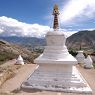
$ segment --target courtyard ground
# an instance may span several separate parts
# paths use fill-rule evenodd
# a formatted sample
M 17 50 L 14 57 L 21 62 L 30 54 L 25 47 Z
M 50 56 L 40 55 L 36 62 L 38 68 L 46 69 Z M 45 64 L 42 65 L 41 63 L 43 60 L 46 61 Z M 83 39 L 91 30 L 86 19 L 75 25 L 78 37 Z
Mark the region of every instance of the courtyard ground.
M 83 94 L 69 93 L 59 92 L 45 91 L 34 90 L 26 91 L 20 89 L 20 87 L 23 81 L 25 81 L 28 77 L 33 71 L 36 67 L 38 65 L 34 64 L 26 64 L 24 65 L 19 69 L 16 71 L 16 75 L 12 78 L 8 80 L 4 83 L 0 89 L 0 95 L 7 95 L 5 94 L 1 94 L 4 93 L 8 93 L 8 95 L 12 95 L 9 93 L 13 93 L 13 95 L 90 95 L 92 94 Z M 95 69 L 85 69 L 78 65 L 76 66 L 83 76 L 90 86 L 93 91 L 93 94 L 92 95 L 95 95 Z

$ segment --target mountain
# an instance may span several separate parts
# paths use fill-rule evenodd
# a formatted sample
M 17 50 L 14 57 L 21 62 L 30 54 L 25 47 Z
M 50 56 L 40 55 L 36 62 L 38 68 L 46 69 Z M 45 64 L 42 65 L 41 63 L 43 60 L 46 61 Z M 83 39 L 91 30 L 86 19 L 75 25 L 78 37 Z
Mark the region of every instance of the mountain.
M 69 50 L 70 49 L 79 49 L 77 50 L 81 49 L 79 48 L 87 50 L 92 49 L 94 50 L 95 48 L 95 30 L 90 31 L 86 30 L 82 31 L 80 31 L 74 34 L 67 38 L 66 44 Z
M 68 49 L 72 49 L 79 50 L 81 48 L 87 50 L 92 50 L 90 49 L 94 50 L 95 48 L 95 30 L 92 31 L 86 30 L 82 31 L 77 32 L 69 37 L 68 37 L 66 41 L 66 47 L 67 45 Z M 23 47 L 25 47 L 31 50 L 32 49 L 36 47 L 40 48 L 38 47 L 43 46 L 45 46 L 46 45 L 45 38 L 41 38 L 31 37 L 21 37 L 13 36 L 10 36 L 6 37 L 0 37 L 0 39 L 2 39 L 8 41 L 8 42 L 20 45 Z
M 10 36 L 6 37 L 8 36 L 4 37 L 0 37 L 0 39 L 2 39 L 11 43 L 17 44 L 22 46 L 23 47 L 33 48 L 37 46 L 45 46 L 46 42 L 45 43 L 45 38 L 41 38 L 31 37 L 24 37 Z
M 2 40 L 0 40 L 0 64 L 7 60 L 9 60 L 19 57 L 17 56 L 21 54 L 25 61 L 26 62 L 31 62 L 32 63 L 33 62 L 34 54 L 33 55 L 32 51 L 30 51 L 26 48 L 24 48 L 18 45 L 12 44 L 6 41 Z

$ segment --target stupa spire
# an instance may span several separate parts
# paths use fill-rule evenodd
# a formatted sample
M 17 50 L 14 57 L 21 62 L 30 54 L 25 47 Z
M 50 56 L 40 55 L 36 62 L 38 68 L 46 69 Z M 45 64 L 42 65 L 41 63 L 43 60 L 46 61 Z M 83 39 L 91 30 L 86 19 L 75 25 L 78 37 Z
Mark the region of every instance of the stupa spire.
M 57 30 L 59 26 L 58 21 L 59 10 L 58 9 L 58 5 L 55 4 L 53 10 L 54 19 L 53 28 L 55 30 Z

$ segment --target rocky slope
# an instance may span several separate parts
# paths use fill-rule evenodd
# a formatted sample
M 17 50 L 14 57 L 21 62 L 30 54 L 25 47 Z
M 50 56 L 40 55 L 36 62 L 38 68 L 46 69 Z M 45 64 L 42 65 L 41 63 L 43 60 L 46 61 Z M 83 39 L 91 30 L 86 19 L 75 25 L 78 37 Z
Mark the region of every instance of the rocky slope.
M 3 64 L 1 63 L 7 60 L 10 60 L 18 57 L 19 54 L 21 54 L 25 61 L 28 62 L 33 62 L 33 58 L 34 58 L 32 51 L 27 50 L 29 49 L 23 48 L 20 46 L 13 44 L 11 44 L 3 40 L 0 40 L 0 63 Z

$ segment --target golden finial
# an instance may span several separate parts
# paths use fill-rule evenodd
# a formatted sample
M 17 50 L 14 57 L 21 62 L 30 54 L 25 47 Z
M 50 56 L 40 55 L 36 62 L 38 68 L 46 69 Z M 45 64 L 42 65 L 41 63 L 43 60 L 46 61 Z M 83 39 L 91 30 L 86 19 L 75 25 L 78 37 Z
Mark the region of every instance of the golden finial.
M 58 5 L 56 4 L 55 3 L 53 11 L 53 15 L 58 14 L 59 15 Z

